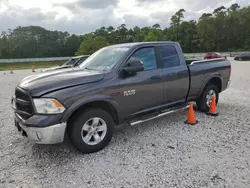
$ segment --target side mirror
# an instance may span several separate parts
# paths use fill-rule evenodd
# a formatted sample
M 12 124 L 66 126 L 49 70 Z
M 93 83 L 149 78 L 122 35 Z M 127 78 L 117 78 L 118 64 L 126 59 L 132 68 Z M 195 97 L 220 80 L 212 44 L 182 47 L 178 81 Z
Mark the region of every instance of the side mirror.
M 131 57 L 127 63 L 127 66 L 123 68 L 125 69 L 122 69 L 128 73 L 135 73 L 141 71 L 145 70 L 144 69 L 143 62 L 137 58 L 133 57 Z

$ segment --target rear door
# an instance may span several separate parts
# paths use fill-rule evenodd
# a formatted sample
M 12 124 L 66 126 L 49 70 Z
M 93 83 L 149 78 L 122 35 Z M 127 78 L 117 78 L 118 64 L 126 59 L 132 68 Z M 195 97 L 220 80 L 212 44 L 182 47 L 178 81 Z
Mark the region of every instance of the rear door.
M 166 104 L 170 104 L 183 103 L 187 100 L 186 99 L 188 93 L 189 85 L 189 74 L 188 69 L 184 61 L 181 63 L 178 53 L 174 45 L 168 44 L 170 45 L 162 45 L 157 48 L 158 52 L 160 56 L 160 65 L 162 69 L 163 91 L 164 89 L 163 96 L 163 103 Z

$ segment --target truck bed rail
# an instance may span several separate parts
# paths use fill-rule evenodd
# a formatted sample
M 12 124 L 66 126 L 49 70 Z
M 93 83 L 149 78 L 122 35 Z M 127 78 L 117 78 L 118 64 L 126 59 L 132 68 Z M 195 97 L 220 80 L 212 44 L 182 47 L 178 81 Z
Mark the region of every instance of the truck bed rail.
M 222 60 L 225 60 L 225 58 L 218 58 L 214 59 L 210 59 L 206 60 L 208 59 L 202 60 L 193 61 L 190 65 L 196 64 L 199 63 L 203 63 L 214 62 Z

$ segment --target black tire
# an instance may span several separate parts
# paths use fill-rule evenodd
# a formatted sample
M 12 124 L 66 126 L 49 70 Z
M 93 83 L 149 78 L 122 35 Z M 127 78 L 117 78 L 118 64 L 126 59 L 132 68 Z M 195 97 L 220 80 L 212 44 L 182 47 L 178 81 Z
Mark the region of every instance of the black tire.
M 242 61 L 247 61 L 247 57 L 242 57 Z
M 197 100 L 196 103 L 199 110 L 203 112 L 208 112 L 209 110 L 209 106 L 207 105 L 207 101 L 206 97 L 209 91 L 212 90 L 215 92 L 216 98 L 216 104 L 218 103 L 219 97 L 219 91 L 218 87 L 212 84 L 208 84 L 204 89 L 201 95 Z
M 83 153 L 91 153 L 99 151 L 105 148 L 111 140 L 112 138 L 114 127 L 114 122 L 112 116 L 106 111 L 102 109 L 90 109 L 80 113 L 79 113 L 75 116 L 72 119 L 69 123 L 67 131 L 68 133 L 69 138 L 72 143 L 76 148 L 78 150 Z M 105 135 L 103 139 L 98 143 L 94 145 L 90 145 L 86 143 L 85 142 L 82 138 L 82 129 L 85 123 L 89 121 L 91 118 L 95 118 L 96 117 L 101 118 L 106 124 L 107 130 Z

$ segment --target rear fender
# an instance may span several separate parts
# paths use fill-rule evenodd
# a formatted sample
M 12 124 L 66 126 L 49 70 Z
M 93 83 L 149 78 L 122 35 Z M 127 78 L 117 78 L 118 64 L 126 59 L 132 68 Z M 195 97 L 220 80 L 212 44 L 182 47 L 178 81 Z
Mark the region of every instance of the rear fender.
M 203 91 L 210 80 L 214 78 L 218 78 L 222 81 L 221 82 L 223 86 L 223 82 L 221 78 L 221 75 L 217 73 L 215 73 L 209 76 L 205 79 L 199 92 L 198 97 L 200 97 Z

